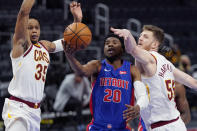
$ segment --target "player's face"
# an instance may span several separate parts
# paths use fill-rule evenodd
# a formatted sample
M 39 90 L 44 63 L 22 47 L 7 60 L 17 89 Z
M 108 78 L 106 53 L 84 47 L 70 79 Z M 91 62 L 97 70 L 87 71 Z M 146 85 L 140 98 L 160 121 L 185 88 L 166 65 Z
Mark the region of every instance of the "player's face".
M 39 22 L 35 19 L 29 19 L 28 24 L 28 30 L 30 37 L 30 39 L 32 42 L 34 44 L 38 42 L 40 35 L 40 26 Z
M 148 51 L 152 48 L 154 41 L 155 43 L 155 39 L 153 33 L 153 32 L 146 30 L 144 30 L 140 35 L 139 39 L 138 40 L 138 47 L 139 47 Z
M 106 39 L 104 46 L 104 53 L 106 57 L 119 56 L 121 55 L 123 51 L 121 43 L 119 39 L 115 37 L 110 37 Z

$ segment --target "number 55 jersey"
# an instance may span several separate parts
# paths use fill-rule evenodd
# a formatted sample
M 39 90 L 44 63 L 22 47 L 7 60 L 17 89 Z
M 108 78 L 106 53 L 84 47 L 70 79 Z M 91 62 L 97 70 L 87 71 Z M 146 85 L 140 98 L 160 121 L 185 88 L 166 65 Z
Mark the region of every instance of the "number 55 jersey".
M 141 116 L 148 127 L 152 124 L 161 121 L 168 121 L 174 119 L 176 119 L 180 114 L 176 107 L 175 99 L 175 82 L 173 72 L 174 68 L 175 69 L 174 65 L 170 62 L 163 56 L 156 52 L 152 51 L 153 52 L 150 52 L 154 57 L 156 61 L 157 67 L 156 74 L 151 77 L 144 77 L 142 74 L 142 81 L 146 86 L 149 90 L 150 100 L 148 107 L 144 110 L 140 112 Z

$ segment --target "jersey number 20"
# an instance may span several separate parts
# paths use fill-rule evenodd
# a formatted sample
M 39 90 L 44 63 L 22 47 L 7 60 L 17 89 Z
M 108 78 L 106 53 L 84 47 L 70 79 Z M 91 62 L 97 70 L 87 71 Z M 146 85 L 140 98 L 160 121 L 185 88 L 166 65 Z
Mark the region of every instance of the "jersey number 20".
M 119 103 L 121 100 L 121 90 L 117 89 L 112 91 L 111 89 L 105 89 L 105 91 L 104 91 L 106 94 L 103 99 L 104 102 L 109 102 L 114 101 L 112 102 Z

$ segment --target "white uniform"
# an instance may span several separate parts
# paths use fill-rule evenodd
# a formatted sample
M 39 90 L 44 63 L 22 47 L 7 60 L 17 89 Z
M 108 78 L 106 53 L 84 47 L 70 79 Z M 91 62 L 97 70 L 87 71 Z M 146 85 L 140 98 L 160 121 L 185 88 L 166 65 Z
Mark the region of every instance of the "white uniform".
M 142 76 L 142 80 L 146 86 L 147 87 L 149 88 L 150 96 L 150 102 L 148 107 L 144 110 L 140 112 L 141 116 L 145 123 L 147 128 L 149 128 L 151 124 L 161 121 L 167 121 L 175 119 L 180 116 L 180 114 L 176 107 L 175 99 L 175 91 L 174 93 L 175 86 L 175 82 L 173 72 L 174 68 L 175 69 L 174 65 L 170 62 L 164 57 L 158 53 L 151 51 L 153 52 L 149 52 L 155 57 L 157 64 L 157 69 L 155 75 L 151 77 L 145 78 L 147 77 Z M 173 127 L 174 129 L 172 130 L 186 131 L 186 129 L 185 125 L 181 119 L 181 118 L 175 122 L 173 122 L 164 126 L 158 127 L 153 129 L 153 130 L 157 130 L 159 129 L 161 131 L 165 130 L 169 130 L 171 131 Z M 181 124 L 175 124 L 179 126 L 169 126 L 171 125 L 178 122 Z
M 10 83 L 8 88 L 8 92 L 13 96 L 29 102 L 36 103 L 40 103 L 43 97 L 44 87 L 46 78 L 46 74 L 49 63 L 50 62 L 49 55 L 48 51 L 46 50 L 42 44 L 38 43 L 39 44 L 31 45 L 23 55 L 17 58 L 12 58 L 12 54 L 11 56 L 13 73 L 13 77 Z M 6 127 L 6 130 L 18 130 L 22 131 L 21 129 L 27 130 L 30 131 L 36 131 L 40 130 L 40 108 L 34 109 L 23 103 L 14 100 L 6 99 L 4 105 L 2 116 L 4 120 L 4 123 Z M 15 128 L 18 126 L 14 126 L 15 129 L 12 129 L 12 125 L 14 121 L 19 119 L 20 120 L 18 125 L 19 125 L 18 129 Z

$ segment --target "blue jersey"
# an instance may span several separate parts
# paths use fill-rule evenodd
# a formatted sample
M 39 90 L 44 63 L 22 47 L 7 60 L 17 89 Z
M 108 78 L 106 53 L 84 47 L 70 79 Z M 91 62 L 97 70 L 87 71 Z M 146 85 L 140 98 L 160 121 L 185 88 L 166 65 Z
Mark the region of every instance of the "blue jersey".
M 123 61 L 123 63 L 121 67 L 117 69 L 114 69 L 113 66 L 107 63 L 105 59 L 104 61 L 103 59 L 101 69 L 96 80 L 92 85 L 93 86 L 91 99 L 90 104 L 91 112 L 93 116 L 92 126 L 97 126 L 97 128 L 116 129 L 122 129 L 120 130 L 126 129 L 126 122 L 123 118 L 123 111 L 127 109 L 125 105 L 126 104 L 132 104 L 133 106 L 134 100 L 134 90 L 130 71 L 131 69 L 131 63 L 127 61 Z

